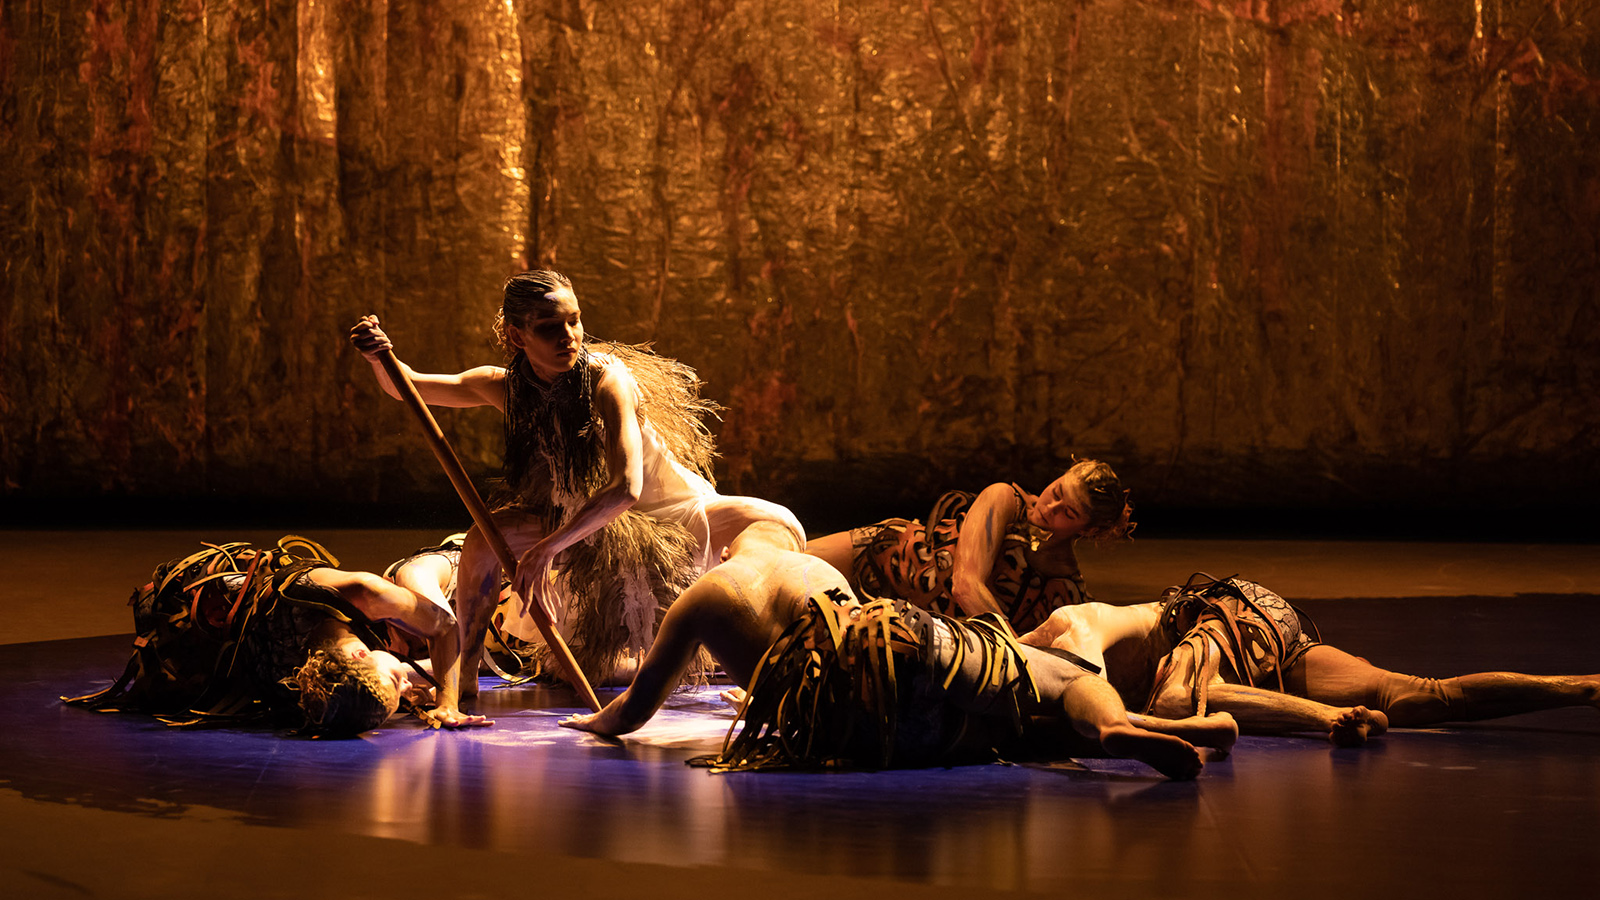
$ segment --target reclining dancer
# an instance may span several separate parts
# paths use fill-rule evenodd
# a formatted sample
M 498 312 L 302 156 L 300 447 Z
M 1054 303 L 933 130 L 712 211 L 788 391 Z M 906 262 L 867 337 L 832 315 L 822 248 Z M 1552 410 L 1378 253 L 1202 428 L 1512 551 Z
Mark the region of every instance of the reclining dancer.
M 1112 541 L 1126 537 L 1133 528 L 1127 495 L 1111 466 L 1096 460 L 1080 460 L 1036 496 L 1015 484 L 994 483 L 976 495 L 954 490 L 941 496 L 924 522 L 897 518 L 811 540 L 806 549 L 848 574 L 853 588 L 870 596 L 902 599 L 943 615 L 968 616 L 986 612 L 1002 614 L 1018 633 L 1037 627 L 1055 608 L 1092 600 L 1085 588 L 1074 550 L 1076 540 Z
M 337 559 L 312 541 L 291 536 L 281 539 L 275 548 L 259 549 L 242 542 L 219 544 L 157 566 L 150 581 L 134 593 L 136 649 L 122 677 L 108 689 L 66 702 L 104 711 L 128 709 L 154 714 L 176 724 L 208 721 L 301 720 L 309 732 L 348 737 L 378 726 L 395 712 L 404 697 L 420 702 L 426 693 L 414 686 L 409 658 L 425 655 L 424 646 L 446 662 L 456 652 L 455 619 L 448 606 L 371 573 L 339 570 Z M 438 574 L 428 554 L 411 557 L 395 567 L 400 580 L 417 584 Z M 451 725 L 489 724 L 480 717 L 457 717 Z
M 706 570 L 723 547 L 752 521 L 777 520 L 803 540 L 803 530 L 788 509 L 760 499 L 719 495 L 709 480 L 714 445 L 701 417 L 715 408 L 699 397 L 699 383 L 690 367 L 631 346 L 586 341 L 579 304 L 568 279 L 552 271 L 529 271 L 507 280 L 495 331 L 508 358 L 505 366 L 481 366 L 454 374 L 417 373 L 401 363 L 427 404 L 448 407 L 494 406 L 506 416 L 505 483 L 509 496 L 494 516 L 519 562 L 513 584 L 524 605 L 538 601 L 560 624 L 585 675 L 596 684 L 606 680 L 625 653 L 641 653 L 649 646 L 661 610 Z M 499 561 L 475 527 L 466 535 L 455 601 L 461 635 L 460 664 L 440 673 L 439 710 L 445 717 L 457 713 L 461 699 L 475 696 L 485 633 L 500 591 Z M 393 397 L 399 394 L 375 357 L 393 346 L 372 315 L 353 326 L 350 340 L 367 357 L 381 386 Z
M 1198 575 L 1186 585 L 1167 589 L 1163 601 L 1123 607 L 1094 603 L 1059 609 L 1039 628 L 1018 638 L 1025 644 L 1062 649 L 1107 666 L 1107 675 L 1130 705 L 1167 716 L 1217 710 L 1233 713 L 1245 733 L 1319 732 L 1339 746 L 1356 746 L 1392 727 L 1416 727 L 1493 718 L 1553 708 L 1589 705 L 1600 709 L 1600 676 L 1541 676 L 1491 671 L 1443 679 L 1425 678 L 1385 670 L 1308 634 L 1298 611 L 1270 590 L 1236 577 L 1218 581 Z
M 1030 731 L 1034 719 L 1064 721 L 1112 755 L 1142 760 L 1170 778 L 1194 778 L 1203 766 L 1195 744 L 1226 751 L 1238 730 L 1226 714 L 1178 721 L 1129 715 L 1111 685 L 1060 655 L 1018 644 L 999 616 L 983 616 L 966 622 L 883 601 L 863 606 L 852 595 L 842 574 L 821 559 L 798 552 L 799 544 L 785 528 L 758 522 L 734 540 L 728 560 L 703 576 L 669 609 L 657 638 L 631 686 L 599 712 L 565 719 L 565 726 L 609 736 L 633 732 L 654 716 L 702 644 L 749 695 L 744 708 L 746 726 L 709 765 L 722 769 L 856 765 L 870 767 L 927 765 L 992 758 L 995 747 Z

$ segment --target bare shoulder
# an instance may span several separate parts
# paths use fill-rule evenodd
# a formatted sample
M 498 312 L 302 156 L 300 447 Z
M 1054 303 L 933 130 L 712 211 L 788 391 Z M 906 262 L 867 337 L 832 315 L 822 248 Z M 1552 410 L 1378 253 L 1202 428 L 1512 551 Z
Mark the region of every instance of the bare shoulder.
M 997 483 L 987 487 L 976 496 L 966 515 L 962 530 L 962 535 L 971 535 L 976 528 L 991 541 L 997 541 L 1006 528 L 1022 513 L 1016 490 L 1011 484 Z
M 590 364 L 599 370 L 597 384 L 612 381 L 631 384 L 635 382 L 634 376 L 625 362 L 613 354 L 603 351 L 593 351 L 589 354 Z
M 972 510 L 987 509 L 1007 516 L 1015 517 L 1028 496 L 1016 486 L 1008 483 L 995 483 L 986 487 L 974 499 Z
M 595 382 L 596 396 L 616 403 L 625 403 L 636 406 L 639 398 L 639 387 L 633 373 L 623 361 L 607 353 L 593 353 L 592 357 L 599 370 Z
M 1028 645 L 1046 647 L 1052 646 L 1058 639 L 1069 638 L 1085 629 L 1086 624 L 1084 611 L 1082 605 L 1073 605 L 1060 607 L 1052 611 L 1050 615 L 1034 629 L 1018 637 L 1021 642 Z

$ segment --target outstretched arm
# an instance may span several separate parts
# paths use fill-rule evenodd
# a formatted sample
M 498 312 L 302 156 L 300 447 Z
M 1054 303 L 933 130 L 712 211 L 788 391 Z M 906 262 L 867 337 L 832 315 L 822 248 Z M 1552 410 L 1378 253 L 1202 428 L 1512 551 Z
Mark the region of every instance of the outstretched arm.
M 515 590 L 526 604 L 537 598 L 555 620 L 558 612 L 550 607 L 547 589 L 550 566 L 560 552 L 604 527 L 637 502 L 643 487 L 643 463 L 642 436 L 638 420 L 636 383 L 625 367 L 619 363 L 607 367 L 596 382 L 594 402 L 604 429 L 606 458 L 610 481 L 581 505 L 571 519 L 535 544 L 520 558 L 515 580 Z
M 701 579 L 684 592 L 669 609 L 655 639 L 630 686 L 597 713 L 572 716 L 559 722 L 563 726 L 609 736 L 631 733 L 649 721 L 680 682 L 696 652 L 707 637 L 706 630 L 723 626 L 721 613 L 733 607 L 716 577 L 709 576 Z
M 496 366 L 481 366 L 454 374 L 419 373 L 397 359 L 398 366 L 411 378 L 424 402 L 432 406 L 463 408 L 489 405 L 504 411 L 504 369 Z M 363 316 L 350 331 L 350 341 L 366 358 L 380 386 L 393 398 L 400 399 L 399 391 L 376 357 L 382 350 L 393 350 L 393 344 L 381 327 L 376 316 Z
M 427 639 L 453 632 L 457 620 L 449 608 L 372 573 L 320 568 L 311 570 L 309 576 L 312 581 L 335 590 L 349 603 L 371 620 L 391 623 L 414 635 Z
M 996 483 L 988 487 L 975 498 L 958 534 L 952 578 L 952 597 L 965 615 L 971 616 L 986 612 L 1005 614 L 989 588 L 988 582 L 998 558 L 1007 527 L 1020 513 L 1016 493 L 1010 485 Z

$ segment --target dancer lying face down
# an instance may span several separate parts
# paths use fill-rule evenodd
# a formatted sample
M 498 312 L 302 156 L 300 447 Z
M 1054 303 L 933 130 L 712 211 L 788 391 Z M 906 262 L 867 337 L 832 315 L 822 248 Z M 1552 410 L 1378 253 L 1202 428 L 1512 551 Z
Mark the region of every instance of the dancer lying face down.
M 802 554 L 786 529 L 758 522 L 733 541 L 729 559 L 706 574 L 671 607 L 633 685 L 598 713 L 571 717 L 563 725 L 604 735 L 626 734 L 642 726 L 664 702 L 698 648 L 703 644 L 739 686 L 749 688 L 744 728 L 709 765 L 724 769 L 850 765 L 870 767 L 928 765 L 991 757 L 998 743 L 1029 733 L 1032 719 L 1066 721 L 1112 756 L 1140 759 L 1172 779 L 1194 778 L 1203 767 L 1196 745 L 1226 750 L 1238 735 L 1228 715 L 1171 720 L 1129 715 L 1110 684 L 1047 650 L 1020 646 L 997 616 L 963 622 L 883 600 L 863 607 L 849 591 L 842 574 L 818 558 Z
M 1169 588 L 1163 601 L 1123 607 L 1092 603 L 1058 609 L 1037 629 L 1018 638 L 1025 644 L 1064 650 L 1106 667 L 1106 674 L 1130 705 L 1162 715 L 1188 715 L 1216 709 L 1232 713 L 1245 733 L 1319 732 L 1340 746 L 1356 746 L 1390 727 L 1415 727 L 1486 719 L 1566 706 L 1600 706 L 1600 676 L 1541 676 L 1492 671 L 1442 679 L 1425 678 L 1388 671 L 1306 634 L 1297 610 L 1273 593 L 1251 582 L 1233 578 L 1222 581 L 1194 579 L 1182 588 Z

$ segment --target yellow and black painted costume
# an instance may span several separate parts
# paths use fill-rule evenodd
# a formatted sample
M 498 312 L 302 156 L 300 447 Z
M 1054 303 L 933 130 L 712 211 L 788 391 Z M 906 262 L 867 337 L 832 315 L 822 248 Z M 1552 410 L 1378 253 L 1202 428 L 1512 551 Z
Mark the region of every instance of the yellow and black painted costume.
M 1007 720 L 1014 734 L 1022 732 L 1026 712 L 1038 698 L 1021 646 L 1002 617 L 989 614 L 964 620 L 949 619 L 900 601 L 877 601 L 857 607 L 840 592 L 810 599 L 807 610 L 781 634 L 765 654 L 753 678 L 743 712 L 743 730 L 734 724 L 719 755 L 690 761 L 717 771 L 789 768 L 875 768 L 924 766 L 993 757 L 992 748 L 967 741 L 972 718 Z

